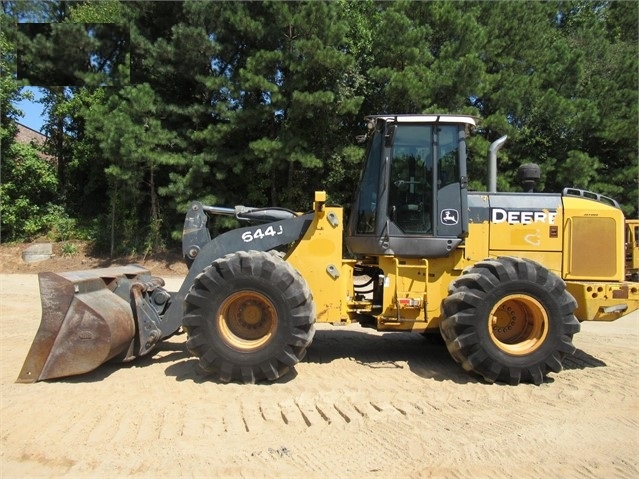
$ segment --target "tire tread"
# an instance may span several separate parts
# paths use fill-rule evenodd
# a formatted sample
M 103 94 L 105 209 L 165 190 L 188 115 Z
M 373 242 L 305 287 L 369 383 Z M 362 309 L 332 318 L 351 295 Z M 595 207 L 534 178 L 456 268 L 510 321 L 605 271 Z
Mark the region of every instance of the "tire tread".
M 575 349 L 571 339 L 580 329 L 580 325 L 574 314 L 577 303 L 566 289 L 565 283 L 558 276 L 532 260 L 512 257 L 501 257 L 482 261 L 463 271 L 461 276 L 454 280 L 449 287 L 449 296 L 441 303 L 444 317 L 440 323 L 440 329 L 450 354 L 465 370 L 477 373 L 490 383 L 499 381 L 514 385 L 524 382 L 531 382 L 538 385 L 542 383 L 547 373 L 562 371 L 561 360 L 565 355 L 574 353 Z M 483 344 L 484 339 L 478 332 L 482 319 L 477 317 L 477 309 L 486 302 L 487 295 L 496 288 L 513 281 L 538 285 L 556 301 L 559 317 L 549 318 L 550 321 L 559 321 L 557 336 L 546 340 L 553 343 L 552 350 L 544 357 L 539 360 L 533 360 L 524 366 L 507 359 L 498 359 L 492 354 L 487 353 L 488 344 Z

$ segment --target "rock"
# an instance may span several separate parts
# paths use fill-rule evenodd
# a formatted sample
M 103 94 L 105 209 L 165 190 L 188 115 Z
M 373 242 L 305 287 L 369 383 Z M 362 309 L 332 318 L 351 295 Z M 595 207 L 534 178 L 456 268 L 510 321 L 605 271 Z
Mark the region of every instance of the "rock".
M 53 249 L 51 243 L 37 243 L 32 245 L 25 249 L 22 253 L 22 258 L 25 263 L 33 263 L 42 261 L 50 259 L 53 255 Z

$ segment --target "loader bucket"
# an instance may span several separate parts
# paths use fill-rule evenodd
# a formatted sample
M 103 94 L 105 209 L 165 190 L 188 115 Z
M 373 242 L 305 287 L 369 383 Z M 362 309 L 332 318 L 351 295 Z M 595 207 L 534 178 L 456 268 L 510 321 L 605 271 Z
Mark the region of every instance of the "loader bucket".
M 132 354 L 136 329 L 134 315 L 129 297 L 132 283 L 150 277 L 149 271 L 139 266 L 129 266 L 62 273 L 39 273 L 39 280 L 42 309 L 42 319 L 17 381 L 23 383 L 81 374 L 91 371 L 109 360 L 128 360 L 134 358 Z

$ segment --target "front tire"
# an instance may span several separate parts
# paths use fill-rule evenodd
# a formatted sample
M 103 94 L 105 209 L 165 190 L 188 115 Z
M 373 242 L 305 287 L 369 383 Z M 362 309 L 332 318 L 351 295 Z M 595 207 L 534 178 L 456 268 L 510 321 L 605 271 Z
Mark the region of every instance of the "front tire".
M 266 252 L 251 251 L 234 253 L 219 259 L 197 276 L 185 300 L 185 313 L 183 324 L 188 334 L 187 349 L 198 358 L 201 368 L 224 382 L 235 380 L 252 383 L 262 379 L 276 380 L 302 359 L 314 336 L 315 308 L 310 290 L 301 275 L 280 257 Z
M 559 372 L 562 368 L 561 360 L 565 355 L 575 353 L 571 337 L 580 330 L 580 325 L 574 314 L 576 302 L 566 289 L 563 280 L 539 264 L 531 260 L 508 257 L 501 257 L 496 259 L 479 262 L 454 281 L 449 288 L 449 295 L 442 303 L 444 318 L 439 327 L 448 349 L 454 359 L 466 370 L 478 373 L 488 382 L 502 381 L 515 385 L 521 381 L 541 384 L 548 371 Z

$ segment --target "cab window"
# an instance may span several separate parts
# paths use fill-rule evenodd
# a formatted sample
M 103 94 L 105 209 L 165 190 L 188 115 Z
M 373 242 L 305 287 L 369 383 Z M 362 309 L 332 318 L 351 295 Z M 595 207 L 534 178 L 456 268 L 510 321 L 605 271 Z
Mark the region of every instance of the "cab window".
M 395 132 L 391 155 L 388 213 L 389 218 L 405 233 L 414 234 L 432 234 L 431 218 L 432 194 L 432 170 L 433 164 L 432 151 L 432 125 L 409 125 L 399 124 Z

